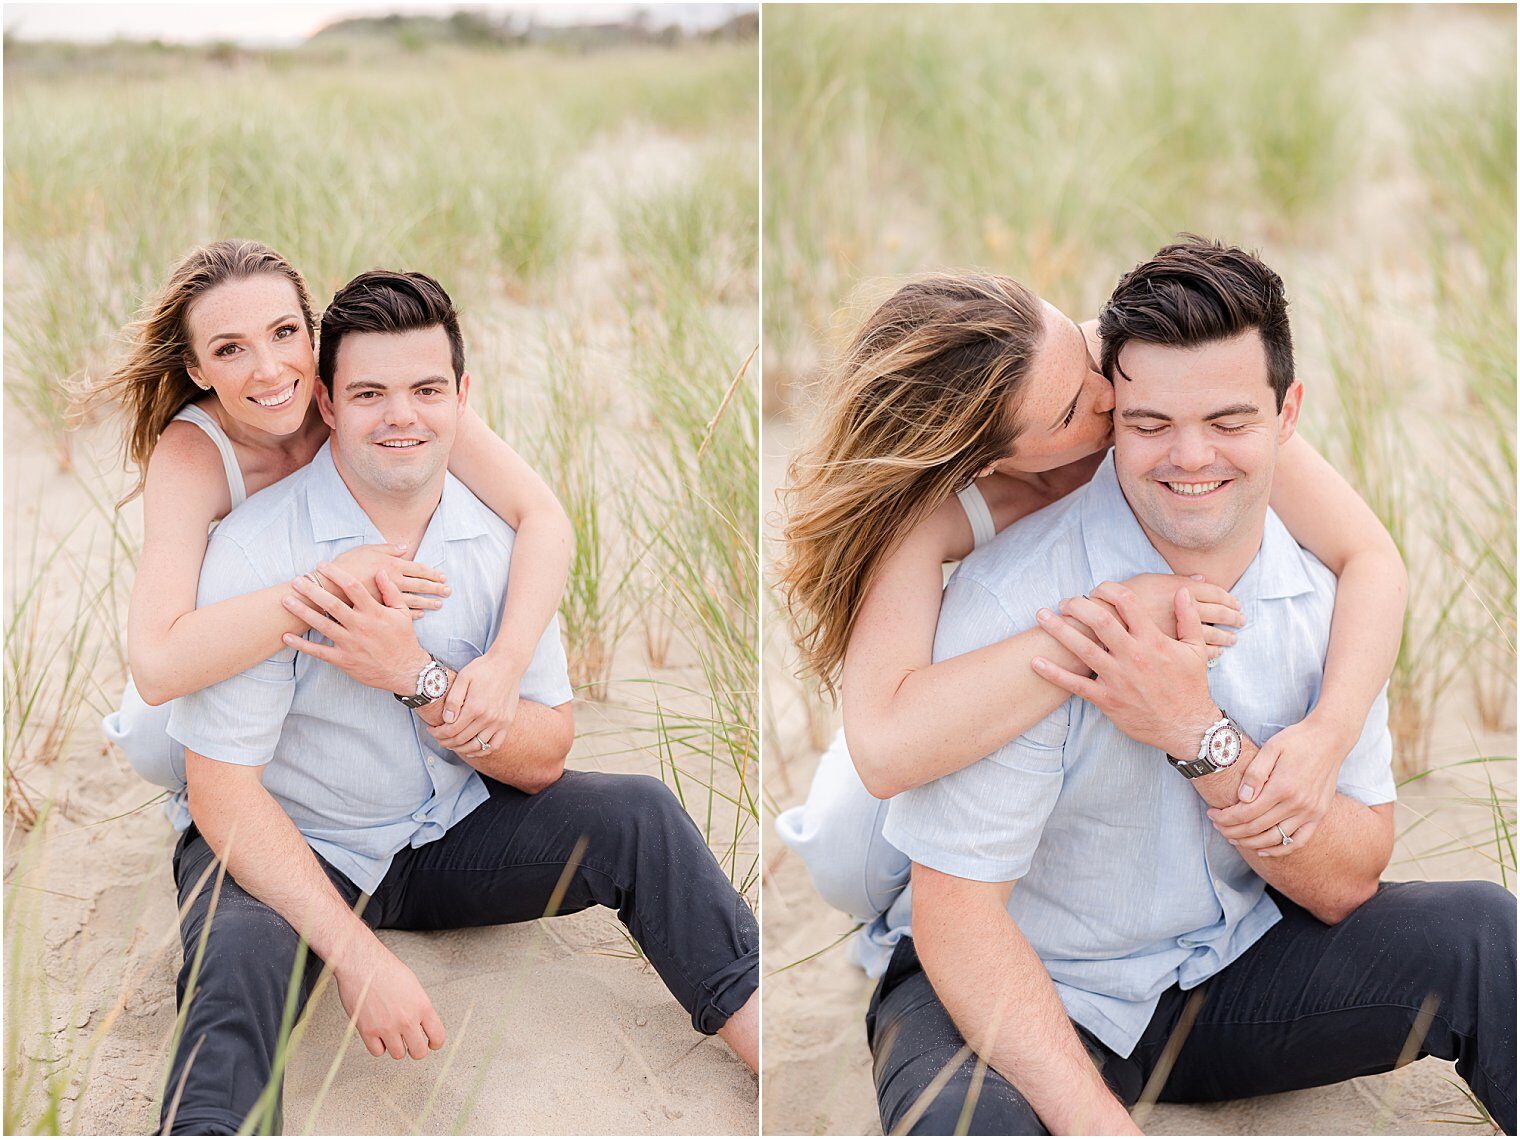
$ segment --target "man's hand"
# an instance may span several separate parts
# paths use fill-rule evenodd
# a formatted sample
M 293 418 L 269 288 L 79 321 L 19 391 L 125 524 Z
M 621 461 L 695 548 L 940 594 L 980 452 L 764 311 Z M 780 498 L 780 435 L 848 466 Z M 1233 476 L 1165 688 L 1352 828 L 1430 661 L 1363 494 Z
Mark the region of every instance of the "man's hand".
M 355 945 L 351 954 L 333 969 L 342 1003 L 352 1019 L 365 1046 L 375 1058 L 388 1053 L 392 1058 L 422 1060 L 430 1050 L 441 1049 L 445 1040 L 443 1025 L 415 974 L 379 941 L 374 939 Z
M 1136 595 L 1124 586 L 1105 582 L 1091 596 L 1064 600 L 1060 612 L 1087 626 L 1102 644 L 1096 644 L 1073 629 L 1055 613 L 1043 609 L 1036 615 L 1041 627 L 1095 673 L 1092 679 L 1081 677 L 1039 656 L 1031 664 L 1039 676 L 1091 703 L 1130 738 L 1184 759 L 1193 759 L 1206 728 L 1219 717 L 1218 707 L 1209 695 L 1206 670 L 1208 651 L 1197 606 L 1188 587 L 1176 590 L 1173 601 L 1178 639 L 1168 638 L 1146 612 Z
M 493 744 L 505 741 L 517 714 L 522 669 L 513 667 L 489 652 L 465 665 L 458 673 L 445 698 L 441 725 L 431 731 L 433 736 L 442 746 L 461 753 L 476 747 L 480 738 Z
M 348 601 L 302 577 L 293 584 L 303 597 L 288 596 L 284 600 L 285 607 L 333 643 L 330 647 L 293 634 L 284 635 L 285 645 L 334 665 L 358 682 L 377 689 L 409 695 L 415 692 L 417 678 L 429 655 L 418 644 L 405 599 L 385 571 L 377 572 L 374 582 L 381 600 L 371 597 L 361 582 L 332 563 L 321 563 L 317 572 L 342 590 Z

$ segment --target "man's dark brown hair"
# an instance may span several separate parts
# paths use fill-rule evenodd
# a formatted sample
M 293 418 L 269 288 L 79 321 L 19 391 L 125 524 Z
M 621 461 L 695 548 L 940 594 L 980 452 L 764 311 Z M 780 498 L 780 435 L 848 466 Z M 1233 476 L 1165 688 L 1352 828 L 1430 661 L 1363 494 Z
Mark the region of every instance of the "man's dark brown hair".
M 1102 344 L 1101 369 L 1111 382 L 1118 376 L 1128 378 L 1117 363 L 1121 350 L 1131 340 L 1171 347 L 1193 347 L 1237 336 L 1253 328 L 1258 330 L 1265 348 L 1268 377 L 1279 412 L 1294 377 L 1293 348 L 1282 279 L 1250 252 L 1185 233 L 1179 242 L 1162 248 L 1156 255 L 1124 275 L 1098 316 Z
M 464 348 L 457 315 L 449 295 L 435 279 L 420 273 L 376 269 L 362 273 L 338 290 L 322 317 L 317 373 L 331 395 L 339 347 L 344 335 L 351 332 L 402 333 L 442 326 L 448 336 L 457 387 L 464 371 Z

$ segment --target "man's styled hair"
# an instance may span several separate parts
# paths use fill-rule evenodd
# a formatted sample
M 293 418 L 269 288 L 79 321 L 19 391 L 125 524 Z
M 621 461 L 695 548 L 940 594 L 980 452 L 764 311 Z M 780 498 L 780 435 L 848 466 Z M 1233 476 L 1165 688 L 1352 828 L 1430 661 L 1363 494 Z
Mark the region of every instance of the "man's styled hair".
M 321 318 L 318 374 L 331 396 L 339 347 L 345 334 L 358 332 L 398 334 L 441 326 L 448 336 L 457 388 L 464 371 L 464 348 L 456 311 L 448 294 L 436 280 L 422 273 L 376 269 L 360 274 L 338 290 Z
M 1179 242 L 1167 246 L 1123 276 L 1098 316 L 1102 345 L 1101 371 L 1113 382 L 1116 375 L 1129 379 L 1117 364 L 1121 350 L 1130 340 L 1172 347 L 1193 347 L 1236 336 L 1254 328 L 1259 332 L 1265 348 L 1267 372 L 1279 413 L 1295 375 L 1290 327 L 1282 279 L 1251 253 L 1191 234 L 1181 234 Z

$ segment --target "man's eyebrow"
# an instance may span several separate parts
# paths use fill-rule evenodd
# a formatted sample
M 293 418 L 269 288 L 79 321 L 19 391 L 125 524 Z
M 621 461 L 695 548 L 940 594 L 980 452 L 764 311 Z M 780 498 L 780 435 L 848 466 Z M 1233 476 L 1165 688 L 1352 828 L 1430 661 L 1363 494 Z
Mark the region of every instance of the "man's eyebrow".
M 1202 417 L 1206 422 L 1233 416 L 1246 416 L 1259 414 L 1260 408 L 1255 403 L 1240 403 L 1227 406 L 1209 413 Z M 1173 417 L 1166 413 L 1155 409 L 1140 407 L 1128 409 L 1120 413 L 1120 417 L 1127 421 L 1142 419 L 1149 419 L 1167 422 L 1172 422 Z
M 361 379 L 348 382 L 343 391 L 350 392 L 360 390 L 376 390 L 383 391 L 388 390 L 390 386 L 379 381 Z M 449 383 L 449 379 L 441 375 L 432 375 L 417 380 L 406 386 L 410 391 L 421 387 L 443 385 Z
M 226 340 L 241 339 L 245 334 L 233 332 L 226 332 L 216 334 L 208 338 L 208 346 L 220 340 Z M 276 317 L 266 328 L 272 329 L 280 325 L 300 319 L 293 312 Z

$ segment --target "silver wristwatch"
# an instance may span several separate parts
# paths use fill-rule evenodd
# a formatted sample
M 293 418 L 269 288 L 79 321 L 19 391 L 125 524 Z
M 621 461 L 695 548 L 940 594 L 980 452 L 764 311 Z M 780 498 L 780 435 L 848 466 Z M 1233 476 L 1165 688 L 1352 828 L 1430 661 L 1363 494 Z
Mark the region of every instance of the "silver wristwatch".
M 1167 754 L 1167 758 L 1174 768 L 1190 779 L 1196 779 L 1222 770 L 1232 765 L 1241 756 L 1243 735 L 1239 726 L 1221 709 L 1221 718 L 1210 725 L 1203 735 L 1197 757 L 1189 761 Z
M 446 666 L 431 655 L 428 662 L 419 672 L 416 691 L 414 695 L 393 694 L 399 702 L 411 709 L 420 708 L 433 702 L 445 695 L 449 687 L 449 678 Z

